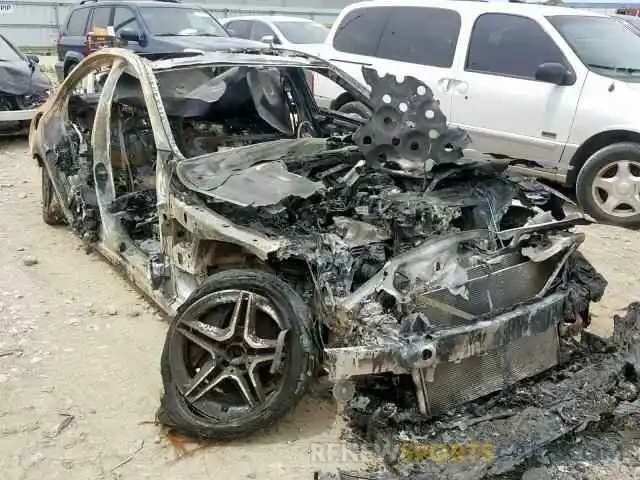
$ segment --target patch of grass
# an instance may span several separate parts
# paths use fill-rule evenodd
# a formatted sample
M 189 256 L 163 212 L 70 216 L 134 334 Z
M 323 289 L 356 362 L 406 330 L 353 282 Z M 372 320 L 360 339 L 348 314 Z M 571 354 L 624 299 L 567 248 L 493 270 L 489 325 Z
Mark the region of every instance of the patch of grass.
M 55 75 L 56 73 L 55 67 L 50 65 L 49 66 L 43 65 L 39 65 L 41 71 L 47 74 L 51 74 Z
M 31 54 L 40 56 L 41 55 L 56 55 L 56 47 L 23 47 L 18 49 L 24 54 Z

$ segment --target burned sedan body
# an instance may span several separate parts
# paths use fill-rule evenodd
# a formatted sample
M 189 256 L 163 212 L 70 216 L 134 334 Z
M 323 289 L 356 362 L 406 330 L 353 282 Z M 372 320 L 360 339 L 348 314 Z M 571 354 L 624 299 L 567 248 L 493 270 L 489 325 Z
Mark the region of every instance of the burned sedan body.
M 165 392 L 158 415 L 161 422 L 184 434 L 215 438 L 238 437 L 272 424 L 293 407 L 313 378 L 324 373 L 335 385 L 336 398 L 347 400 L 358 377 L 389 374 L 412 381 L 421 413 L 432 416 L 557 365 L 560 343 L 589 324 L 589 303 L 601 298 L 606 282 L 577 251 L 584 236 L 571 228 L 589 221 L 579 213 L 564 215 L 556 194 L 538 183 L 510 176 L 495 160 L 463 151 L 469 137 L 463 130 L 449 128 L 431 89 L 417 80 L 363 71 L 371 90 L 365 90 L 345 74 L 323 62 L 298 54 L 266 50 L 218 53 L 152 62 L 115 48 L 90 55 L 67 79 L 45 113 L 34 122 L 31 142 L 33 154 L 43 167 L 43 217 L 49 223 L 67 223 L 85 240 L 122 269 L 161 308 L 174 317 L 166 339 L 161 365 Z M 365 122 L 317 107 L 308 81 L 314 75 L 325 75 L 367 103 L 375 114 Z M 79 90 L 84 78 L 97 72 L 101 92 Z
M 0 35 L 0 135 L 28 132 L 28 123 L 34 115 L 37 108 L 42 105 L 47 98 L 52 87 L 51 80 L 37 67 L 38 57 L 29 55 L 25 56 L 16 49 L 4 36 Z

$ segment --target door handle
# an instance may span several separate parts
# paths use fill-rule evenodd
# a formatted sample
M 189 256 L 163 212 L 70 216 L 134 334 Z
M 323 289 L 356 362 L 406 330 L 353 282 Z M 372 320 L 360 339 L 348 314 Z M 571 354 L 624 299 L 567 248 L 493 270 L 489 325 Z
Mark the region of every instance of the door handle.
M 451 86 L 451 82 L 454 80 L 450 78 L 440 78 L 437 83 L 438 87 L 441 91 L 445 93 L 449 93 L 449 90 Z
M 448 93 L 455 95 L 467 95 L 469 88 L 468 82 L 462 80 L 456 79 L 448 79 L 450 83 L 449 84 L 449 89 Z
M 451 94 L 466 94 L 468 90 L 468 82 L 464 81 L 453 78 L 442 78 L 438 80 L 438 86 L 444 93 Z
M 466 94 L 470 85 L 465 81 L 452 78 L 442 78 L 438 80 L 438 85 L 441 90 L 446 93 L 461 94 Z

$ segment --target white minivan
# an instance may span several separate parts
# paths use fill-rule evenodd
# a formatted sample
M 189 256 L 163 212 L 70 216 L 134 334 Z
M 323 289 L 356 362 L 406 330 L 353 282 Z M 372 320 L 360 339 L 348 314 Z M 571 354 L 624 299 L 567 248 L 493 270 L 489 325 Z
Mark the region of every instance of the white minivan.
M 536 175 L 574 188 L 580 206 L 601 222 L 630 227 L 640 227 L 640 36 L 623 23 L 609 16 L 568 8 L 526 4 L 441 0 L 376 0 L 349 5 L 340 13 L 328 36 L 321 56 L 363 82 L 361 71 L 363 65 L 372 66 L 382 73 L 417 77 L 431 87 L 450 123 L 468 130 L 472 138 L 471 148 L 506 159 Z M 366 116 L 366 107 L 355 102 L 333 84 L 318 83 L 313 86 L 316 96 L 331 99 L 333 109 Z

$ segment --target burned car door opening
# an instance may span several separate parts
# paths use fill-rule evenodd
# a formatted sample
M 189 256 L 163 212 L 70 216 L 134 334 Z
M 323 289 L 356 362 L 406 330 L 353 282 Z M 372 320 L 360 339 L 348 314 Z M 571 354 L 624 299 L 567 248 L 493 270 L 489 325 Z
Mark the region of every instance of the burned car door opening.
M 75 69 L 32 134 L 33 154 L 44 163 L 43 192 L 45 221 L 54 202 L 60 217 L 93 247 L 124 270 L 137 286 L 173 317 L 160 362 L 165 393 L 157 416 L 162 423 L 183 434 L 211 438 L 237 438 L 271 425 L 292 409 L 314 377 L 325 374 L 335 385 L 336 397 L 343 401 L 356 380 L 369 376 L 396 375 L 413 383 L 420 411 L 426 416 L 436 415 L 558 365 L 560 344 L 589 325 L 589 303 L 600 300 L 607 283 L 578 251 L 584 236 L 572 228 L 591 221 L 580 213 L 563 214 L 562 197 L 534 181 L 509 175 L 504 164 L 464 149 L 469 140 L 466 131 L 449 127 L 429 87 L 409 76 L 401 79 L 363 69 L 370 92 L 335 67 L 304 55 L 267 50 L 226 52 L 152 62 L 114 48 L 93 54 Z M 369 120 L 352 118 L 316 105 L 309 77 L 322 74 L 363 101 L 373 113 Z M 100 63 L 111 66 L 96 92 L 74 93 L 73 86 Z

